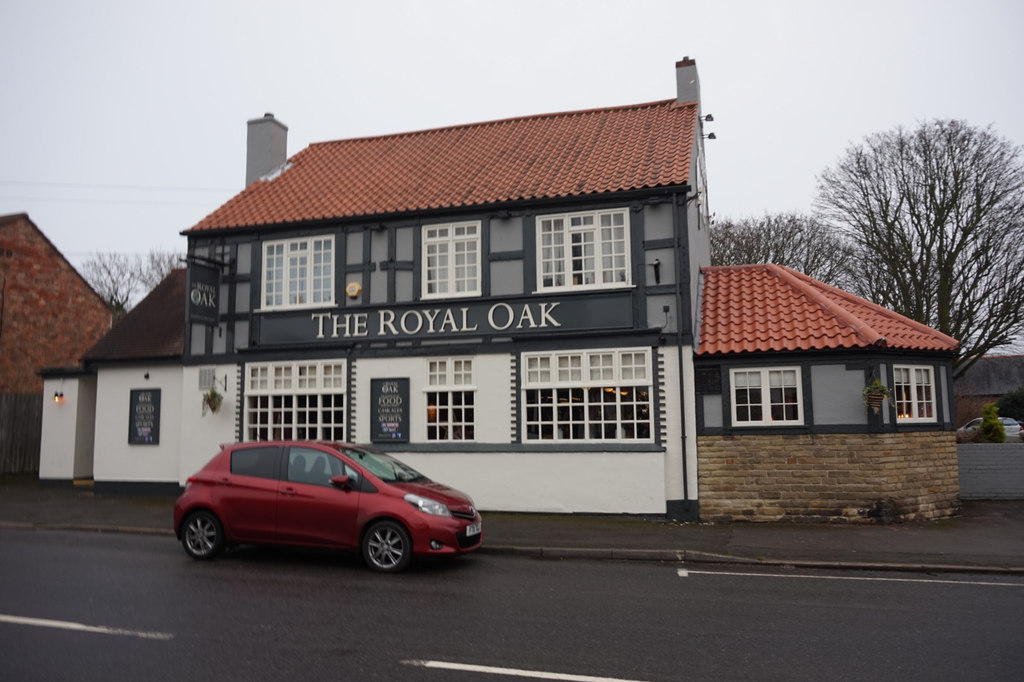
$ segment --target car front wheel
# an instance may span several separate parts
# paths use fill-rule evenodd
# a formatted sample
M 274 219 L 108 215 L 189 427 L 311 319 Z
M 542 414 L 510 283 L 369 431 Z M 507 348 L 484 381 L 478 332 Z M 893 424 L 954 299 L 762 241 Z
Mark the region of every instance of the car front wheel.
M 211 559 L 224 550 L 225 542 L 223 527 L 218 518 L 209 511 L 199 511 L 191 514 L 184 520 L 181 538 L 182 545 L 187 554 L 195 559 Z
M 364 559 L 369 567 L 377 571 L 386 572 L 398 572 L 404 570 L 410 563 L 412 559 L 412 545 L 409 533 L 402 525 L 394 521 L 386 520 L 376 523 L 367 530 L 364 536 L 362 544 L 362 551 Z

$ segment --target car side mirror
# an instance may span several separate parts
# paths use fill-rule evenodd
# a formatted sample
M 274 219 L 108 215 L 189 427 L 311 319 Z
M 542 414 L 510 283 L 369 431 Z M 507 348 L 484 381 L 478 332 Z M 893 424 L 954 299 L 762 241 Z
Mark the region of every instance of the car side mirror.
M 330 482 L 332 486 L 342 489 L 347 490 L 351 488 L 350 476 L 342 474 L 344 475 L 338 475 L 331 477 Z

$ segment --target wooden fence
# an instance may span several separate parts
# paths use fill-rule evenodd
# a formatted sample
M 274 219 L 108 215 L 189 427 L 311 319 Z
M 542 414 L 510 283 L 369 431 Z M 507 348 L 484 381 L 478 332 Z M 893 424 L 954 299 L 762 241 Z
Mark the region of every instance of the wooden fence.
M 18 394 L 0 393 L 0 474 L 25 474 L 38 473 L 41 436 L 42 408 L 42 396 L 38 394 Z

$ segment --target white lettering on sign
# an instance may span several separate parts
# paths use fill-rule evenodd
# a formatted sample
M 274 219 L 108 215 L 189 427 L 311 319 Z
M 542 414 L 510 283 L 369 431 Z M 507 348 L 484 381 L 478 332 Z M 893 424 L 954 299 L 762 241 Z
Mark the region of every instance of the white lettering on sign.
M 215 286 L 201 282 L 194 282 L 190 294 L 190 299 L 193 305 L 211 307 L 217 307 L 216 297 L 217 289 Z
M 357 338 L 370 336 L 389 337 L 459 334 L 477 332 L 483 323 L 491 331 L 498 332 L 510 329 L 535 329 L 558 328 L 562 326 L 555 314 L 559 302 L 524 303 L 515 307 L 506 303 L 496 303 L 486 311 L 486 320 L 475 318 L 473 309 L 467 307 L 408 310 L 398 315 L 394 310 L 388 309 L 379 310 L 375 316 L 376 330 L 370 327 L 371 318 L 368 313 L 311 313 L 311 319 L 315 326 L 315 339 Z M 477 308 L 476 315 L 481 317 L 483 308 Z

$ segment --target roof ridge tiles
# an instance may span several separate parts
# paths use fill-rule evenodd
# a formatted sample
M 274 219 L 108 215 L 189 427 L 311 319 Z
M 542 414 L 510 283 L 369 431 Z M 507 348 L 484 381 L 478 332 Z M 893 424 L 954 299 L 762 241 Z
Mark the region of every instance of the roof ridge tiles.
M 766 264 L 766 268 L 772 272 L 784 282 L 798 291 L 812 302 L 841 320 L 845 324 L 859 337 L 870 345 L 876 345 L 884 347 L 886 343 L 885 337 L 851 311 L 830 301 L 813 286 L 801 278 L 813 279 L 787 267 L 774 264 Z
M 547 119 L 569 118 L 620 111 L 637 110 L 676 104 L 675 108 L 684 108 L 688 106 L 697 106 L 697 102 L 678 103 L 673 99 L 667 99 L 635 104 L 600 107 L 578 110 L 567 110 L 535 114 L 528 114 L 468 123 L 454 124 L 401 132 L 385 133 L 349 138 L 341 138 L 310 143 L 305 149 L 336 144 L 414 137 L 440 132 L 489 127 L 517 122 Z
M 790 268 L 784 268 L 796 276 L 808 280 L 812 287 L 824 289 L 838 297 L 859 305 L 864 306 L 889 319 L 911 327 L 919 333 L 955 346 L 959 346 L 959 341 L 925 324 L 896 312 L 890 309 L 846 291 L 820 281 Z

